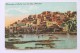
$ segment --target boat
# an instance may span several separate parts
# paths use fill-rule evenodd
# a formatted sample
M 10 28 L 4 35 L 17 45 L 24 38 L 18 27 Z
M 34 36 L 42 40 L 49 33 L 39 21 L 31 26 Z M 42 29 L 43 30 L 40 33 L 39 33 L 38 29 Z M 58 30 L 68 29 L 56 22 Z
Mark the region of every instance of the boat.
M 77 35 L 77 32 L 69 32 L 70 35 Z

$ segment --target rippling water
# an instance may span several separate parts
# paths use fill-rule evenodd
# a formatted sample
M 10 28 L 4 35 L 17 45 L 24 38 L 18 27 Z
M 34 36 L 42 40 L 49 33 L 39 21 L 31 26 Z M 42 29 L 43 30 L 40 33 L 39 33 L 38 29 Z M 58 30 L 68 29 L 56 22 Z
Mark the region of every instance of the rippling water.
M 55 45 L 51 45 L 54 47 L 52 48 L 48 47 L 50 46 L 42 45 L 35 45 L 36 43 L 40 43 L 38 42 L 33 42 L 25 43 L 17 44 L 13 44 L 15 48 L 16 47 L 18 49 L 26 49 L 26 47 L 44 47 L 41 49 L 75 49 L 77 46 L 77 36 L 75 35 L 68 35 L 70 34 L 66 35 L 61 35 L 57 34 L 59 35 L 55 34 L 51 36 L 59 37 L 57 38 L 59 39 L 55 39 L 55 38 L 51 40 L 63 40 L 61 41 L 53 41 L 50 43 L 55 43 Z M 49 40 L 50 35 L 49 37 L 48 34 L 45 34 L 41 35 L 43 34 L 37 35 L 28 35 L 24 34 L 23 37 L 24 38 L 14 38 L 16 39 L 20 39 L 20 41 L 27 41 L 40 40 Z M 6 38 L 6 43 L 8 40 L 8 38 Z M 12 39 L 14 39 L 13 37 Z M 7 46 L 7 45 L 6 44 L 6 46 Z

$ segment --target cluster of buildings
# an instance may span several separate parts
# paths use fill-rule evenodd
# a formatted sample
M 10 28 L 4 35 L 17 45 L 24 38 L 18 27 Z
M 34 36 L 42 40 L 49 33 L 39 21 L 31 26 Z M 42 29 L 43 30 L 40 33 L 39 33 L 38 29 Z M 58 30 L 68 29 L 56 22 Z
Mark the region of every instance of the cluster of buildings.
M 23 18 L 23 20 L 19 20 L 14 23 L 10 24 L 11 25 L 7 28 L 6 29 L 6 33 L 12 33 L 17 34 L 15 33 L 19 34 L 17 33 L 26 34 L 24 33 L 29 34 L 42 33 L 47 33 L 60 32 L 76 32 L 77 30 L 77 26 L 76 28 L 77 20 L 76 22 L 77 17 L 76 19 L 77 15 L 76 11 L 72 12 L 70 11 L 64 12 L 66 13 L 58 12 L 45 11 L 40 14 L 32 15 L 27 16 L 29 17 Z

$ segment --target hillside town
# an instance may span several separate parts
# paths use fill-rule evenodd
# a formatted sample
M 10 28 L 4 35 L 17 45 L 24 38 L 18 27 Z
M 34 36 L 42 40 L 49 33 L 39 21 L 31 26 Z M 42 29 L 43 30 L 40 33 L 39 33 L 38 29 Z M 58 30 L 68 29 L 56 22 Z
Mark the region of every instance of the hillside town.
M 40 34 L 53 33 L 60 33 L 58 32 L 63 33 L 76 32 L 77 32 L 77 25 L 76 27 L 77 21 L 76 22 L 77 16 L 77 12 L 76 11 L 70 12 L 72 11 L 63 12 L 65 13 L 59 12 L 53 12 L 49 11 L 45 11 L 39 14 L 31 15 L 29 15 L 29 16 L 24 18 L 21 20 L 19 20 L 11 24 L 9 25 L 11 26 L 5 27 L 5 31 L 6 35 L 11 34 Z

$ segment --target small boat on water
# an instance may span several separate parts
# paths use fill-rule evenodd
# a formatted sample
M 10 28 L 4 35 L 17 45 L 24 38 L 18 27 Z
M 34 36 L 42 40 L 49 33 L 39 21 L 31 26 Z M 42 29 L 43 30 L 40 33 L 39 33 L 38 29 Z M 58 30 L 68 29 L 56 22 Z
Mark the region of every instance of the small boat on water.
M 20 39 L 8 39 L 8 41 L 20 41 Z
M 69 32 L 70 35 L 77 35 L 77 32 Z
M 53 34 L 68 34 L 65 32 L 53 32 Z
M 55 36 L 51 36 L 50 35 L 49 40 L 52 39 L 59 39 L 59 38 Z

